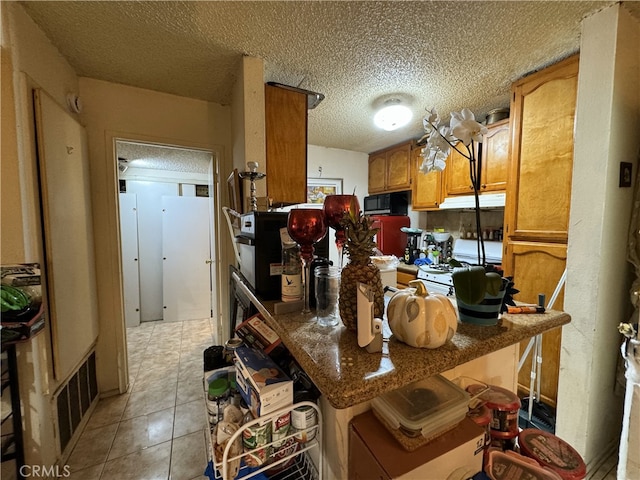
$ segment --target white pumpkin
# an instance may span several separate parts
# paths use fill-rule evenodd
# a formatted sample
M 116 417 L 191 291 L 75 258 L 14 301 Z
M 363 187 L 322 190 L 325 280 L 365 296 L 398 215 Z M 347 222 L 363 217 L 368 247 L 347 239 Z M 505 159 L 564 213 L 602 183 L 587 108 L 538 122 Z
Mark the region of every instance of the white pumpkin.
M 413 347 L 434 349 L 443 345 L 453 337 L 457 329 L 457 315 L 452 303 L 446 296 L 439 294 L 430 294 L 422 281 L 414 280 L 409 283 L 410 288 L 396 292 L 390 300 L 387 309 L 387 317 L 391 331 L 397 339 Z

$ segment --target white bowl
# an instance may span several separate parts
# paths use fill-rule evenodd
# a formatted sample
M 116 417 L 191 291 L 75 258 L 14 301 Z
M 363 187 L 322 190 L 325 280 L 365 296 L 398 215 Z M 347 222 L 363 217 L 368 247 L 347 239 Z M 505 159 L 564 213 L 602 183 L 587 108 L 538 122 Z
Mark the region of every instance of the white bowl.
M 448 232 L 433 232 L 432 235 L 435 241 L 439 242 L 443 242 L 448 240 L 450 238 L 451 234 Z

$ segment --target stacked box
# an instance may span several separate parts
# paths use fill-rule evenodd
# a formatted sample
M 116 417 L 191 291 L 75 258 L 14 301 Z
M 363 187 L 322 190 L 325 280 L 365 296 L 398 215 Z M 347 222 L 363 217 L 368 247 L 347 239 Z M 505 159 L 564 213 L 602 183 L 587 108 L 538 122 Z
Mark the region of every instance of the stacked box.
M 275 363 L 269 356 L 262 351 L 241 346 L 235 350 L 236 362 L 236 379 L 239 392 L 254 416 L 257 417 L 268 414 L 293 404 L 293 382 Z

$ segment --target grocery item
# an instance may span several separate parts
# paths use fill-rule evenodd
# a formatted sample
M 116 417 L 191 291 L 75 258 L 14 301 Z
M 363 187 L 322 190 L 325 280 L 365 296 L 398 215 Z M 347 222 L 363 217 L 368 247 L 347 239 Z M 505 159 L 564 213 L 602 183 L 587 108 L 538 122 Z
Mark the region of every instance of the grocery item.
M 492 412 L 491 431 L 500 432 L 511 434 L 511 436 L 517 436 L 518 432 L 518 414 L 521 404 L 520 400 L 515 393 L 501 387 L 490 385 L 487 391 L 483 392 L 479 397 Z
M 586 466 L 582 458 L 578 452 L 566 442 L 551 433 L 532 428 L 523 430 L 518 434 L 518 441 L 520 448 L 522 454 L 535 460 L 541 465 L 550 469 L 557 473 L 564 480 L 580 480 L 586 477 Z
M 532 459 L 524 457 L 514 452 L 503 452 L 496 450 L 490 450 L 484 470 L 492 480 L 562 480 L 562 478 L 554 472 L 549 470 L 544 469 Z
M 317 414 L 315 409 L 307 404 L 294 409 L 291 413 L 292 426 L 294 431 L 298 432 L 294 439 L 300 443 L 305 443 L 315 438 L 317 428 L 310 428 L 317 425 Z

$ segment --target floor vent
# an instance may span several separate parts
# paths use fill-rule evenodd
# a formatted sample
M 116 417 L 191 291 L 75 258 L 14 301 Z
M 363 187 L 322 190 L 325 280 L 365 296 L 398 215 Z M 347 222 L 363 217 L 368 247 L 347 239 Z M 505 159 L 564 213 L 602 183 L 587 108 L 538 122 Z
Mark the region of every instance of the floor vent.
M 92 402 L 96 399 L 98 393 L 97 386 L 95 362 L 95 353 L 94 351 L 80 367 L 59 392 L 56 400 L 57 404 L 58 426 L 60 446 L 61 452 L 63 452 L 90 406 Z

